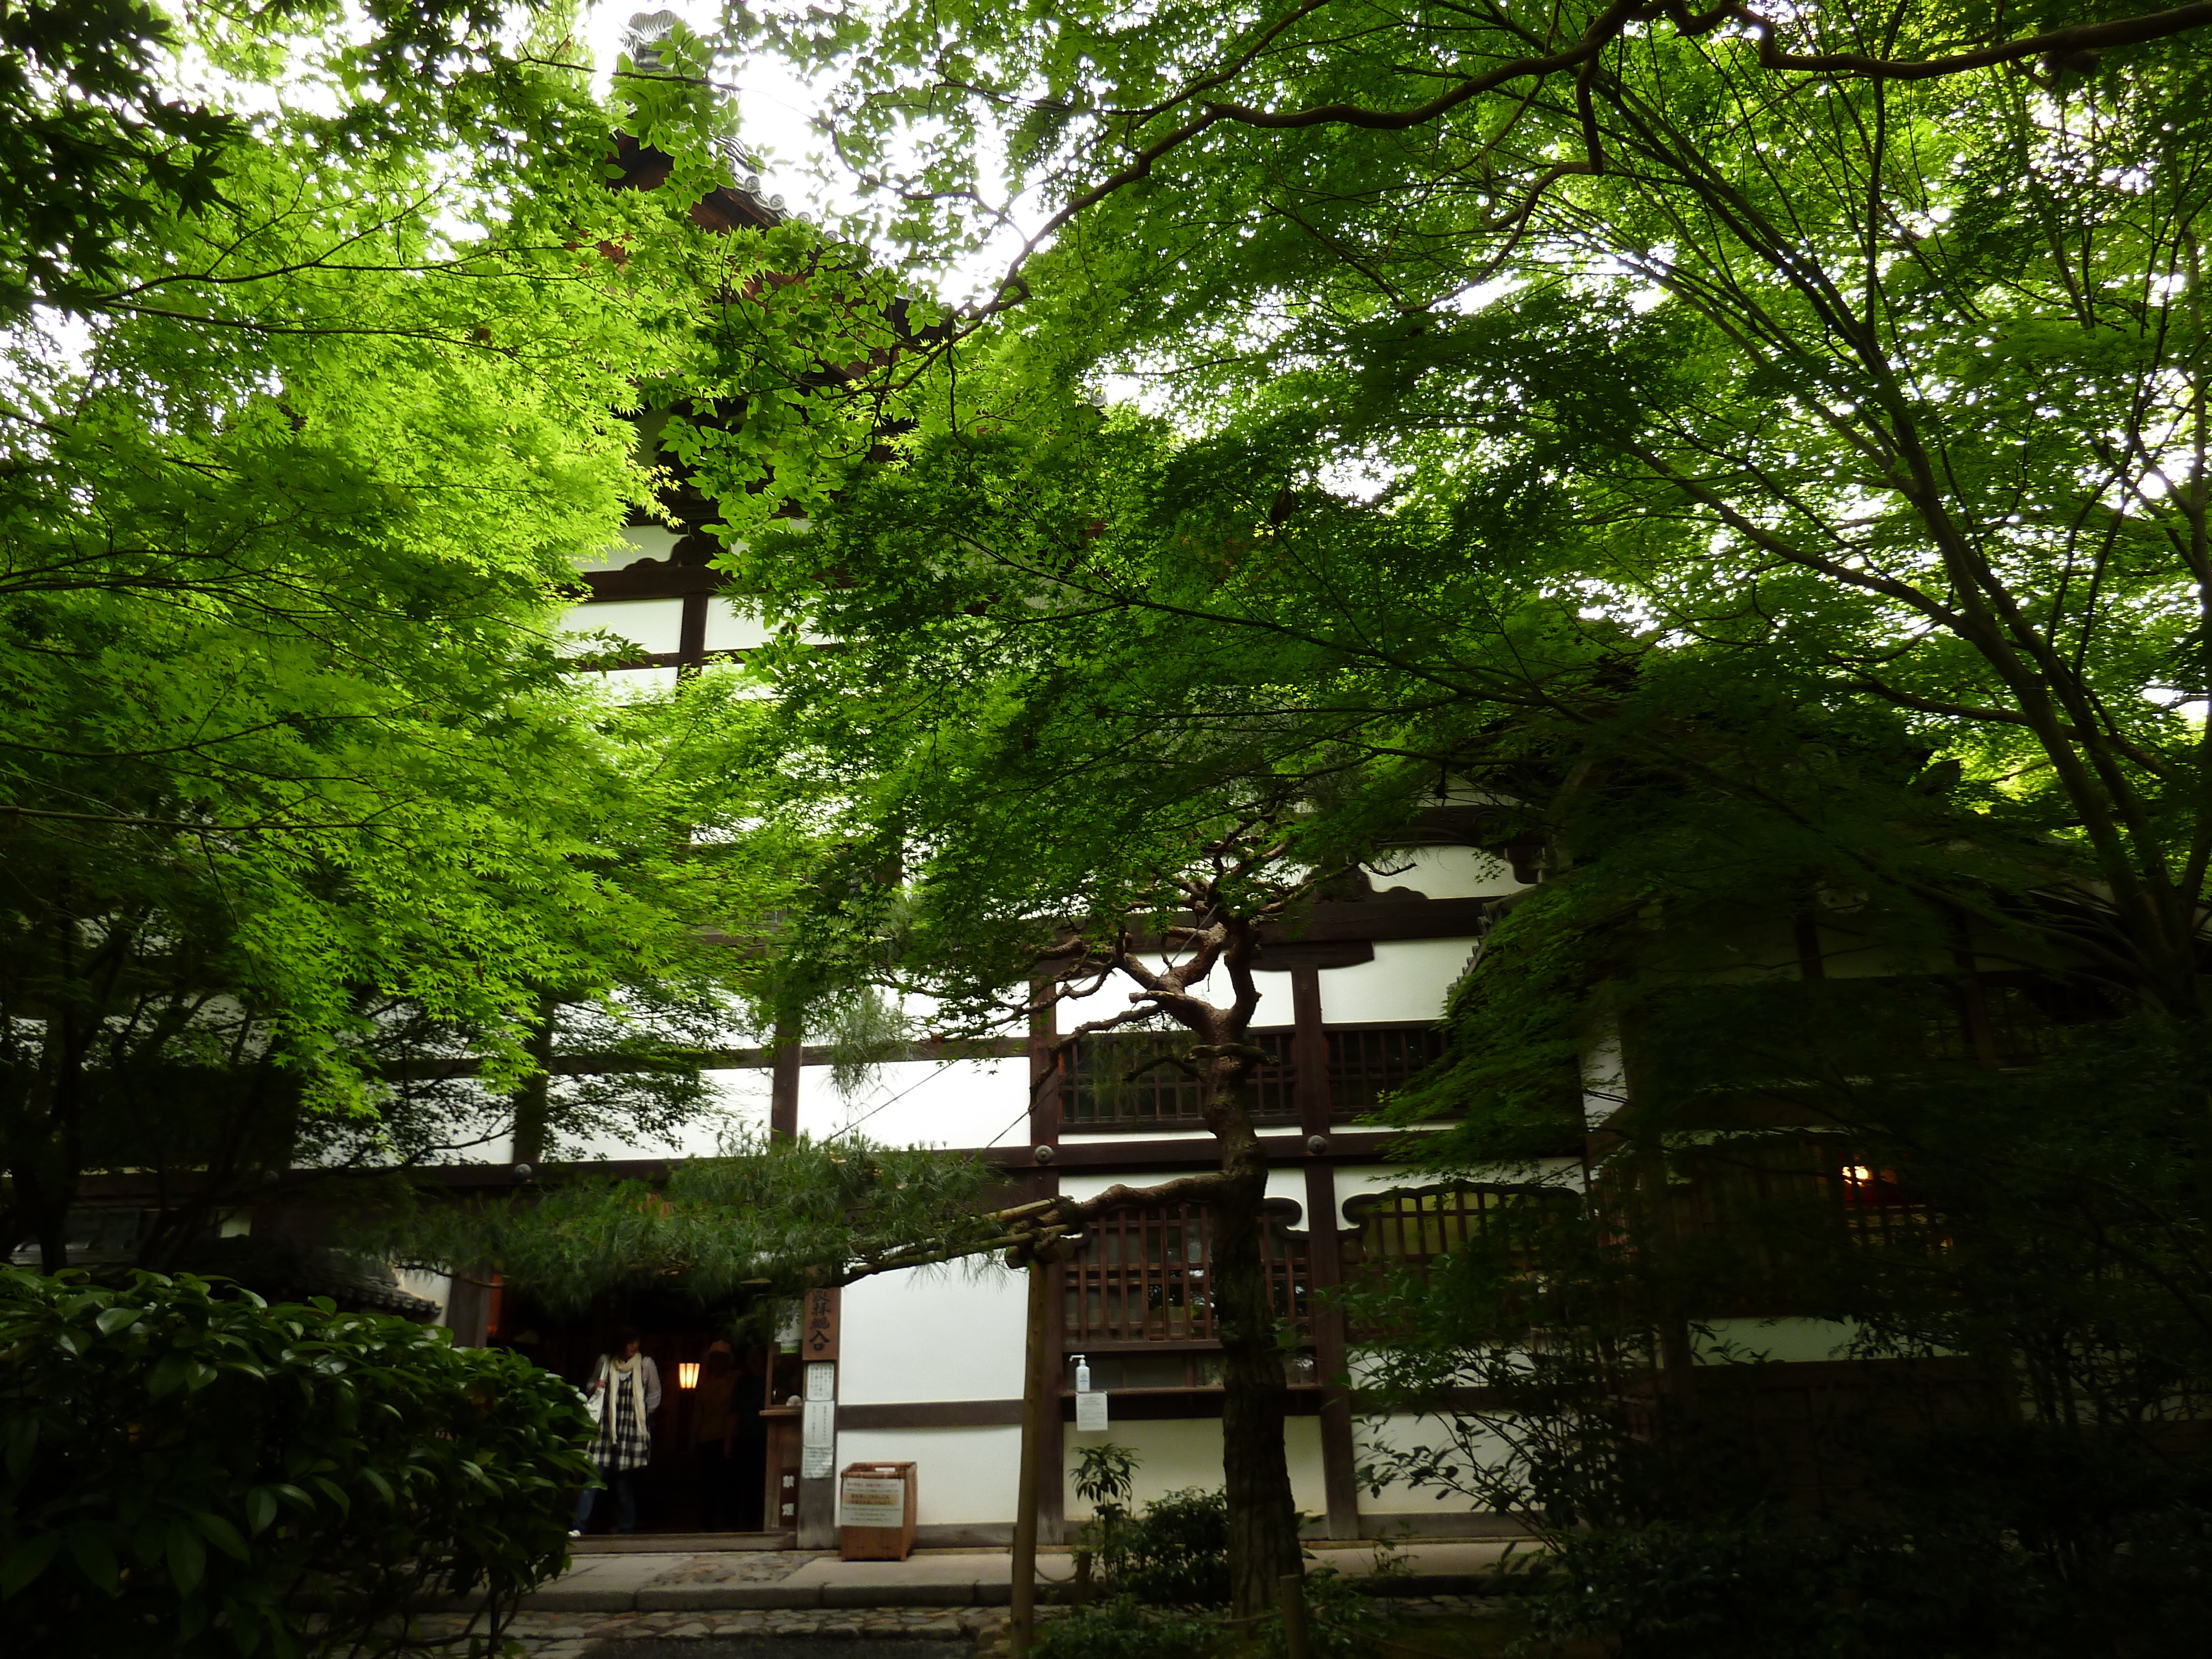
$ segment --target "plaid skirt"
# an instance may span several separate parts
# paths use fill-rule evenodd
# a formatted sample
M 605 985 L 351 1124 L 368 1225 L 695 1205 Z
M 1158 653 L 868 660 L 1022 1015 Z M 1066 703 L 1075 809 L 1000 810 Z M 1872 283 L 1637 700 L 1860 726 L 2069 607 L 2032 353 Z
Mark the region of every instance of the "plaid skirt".
M 649 1428 L 636 1408 L 636 1389 L 630 1377 L 610 1370 L 606 1374 L 608 1395 L 599 1437 L 591 1453 L 593 1462 L 604 1472 L 613 1473 L 645 1467 L 649 1461 L 651 1448 Z

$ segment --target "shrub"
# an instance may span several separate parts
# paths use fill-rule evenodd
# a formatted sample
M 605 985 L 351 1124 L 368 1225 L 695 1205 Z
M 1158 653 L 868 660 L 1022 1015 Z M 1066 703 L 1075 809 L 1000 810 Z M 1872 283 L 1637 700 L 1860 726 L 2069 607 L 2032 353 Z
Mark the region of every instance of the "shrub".
M 191 1277 L 136 1273 L 118 1288 L 0 1267 L 0 1616 L 23 1652 L 203 1656 L 404 1650 L 404 1609 L 419 1592 L 487 1592 L 471 1651 L 489 1650 L 519 1595 L 562 1569 L 568 1548 L 563 1500 L 588 1479 L 588 1421 L 574 1389 L 513 1353 L 453 1348 L 446 1333 L 383 1316 L 338 1314 L 329 1302 L 268 1307 L 249 1294 Z
M 1224 1646 L 1224 1631 L 1217 1620 L 1188 1612 L 1146 1607 L 1133 1595 L 1126 1592 L 1043 1621 L 1030 1650 L 1036 1659 L 1210 1659 Z
M 1227 1507 L 1224 1492 L 1191 1488 L 1168 1493 L 1148 1504 L 1140 1518 L 1121 1521 L 1101 1547 L 1100 1563 L 1109 1589 L 1156 1606 L 1221 1605 L 1230 1601 Z

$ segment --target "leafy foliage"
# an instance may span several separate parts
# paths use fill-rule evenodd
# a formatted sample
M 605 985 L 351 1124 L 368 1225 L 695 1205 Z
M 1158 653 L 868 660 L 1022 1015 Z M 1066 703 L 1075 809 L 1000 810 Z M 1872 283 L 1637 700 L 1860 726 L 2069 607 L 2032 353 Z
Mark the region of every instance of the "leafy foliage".
M 573 1389 L 512 1353 L 451 1347 L 445 1332 L 378 1316 L 336 1314 L 328 1304 L 270 1307 L 204 1280 L 139 1273 L 110 1289 L 74 1273 L 46 1278 L 0 1267 L 0 1419 L 5 1422 L 5 1501 L 0 1501 L 0 1601 L 15 1641 L 63 1650 L 222 1655 L 413 1651 L 402 1614 L 415 1594 L 483 1589 L 487 1601 L 471 1651 L 491 1651 L 518 1596 L 566 1565 L 565 1500 L 588 1476 L 589 1422 Z M 322 1610 L 303 1622 L 298 1597 Z
M 1000 233 L 988 168 L 1053 215 L 941 363 L 878 380 L 911 428 L 810 533 L 833 561 L 733 555 L 770 605 L 877 641 L 840 799 L 908 806 L 927 863 L 919 902 L 866 918 L 928 961 L 933 882 L 1018 870 L 997 941 L 1010 955 L 1020 916 L 1078 915 L 1231 787 L 1268 781 L 1305 812 L 1286 861 L 1380 840 L 1425 796 L 1544 878 L 1506 903 L 1453 1008 L 1453 1058 L 1396 1103 L 1401 1123 L 1463 1111 L 1436 1172 L 1528 1182 L 1586 1160 L 1596 1183 L 1526 1248 L 1431 1279 L 1429 1385 L 1487 1384 L 1522 1408 L 1469 1426 L 1456 1480 L 1522 1434 L 1498 1504 L 1574 1516 L 1602 1616 L 1656 1652 L 1741 1627 L 1746 1644 L 1838 1641 L 1826 1614 L 1861 1595 L 1868 1630 L 1909 1628 L 1944 1571 L 2039 1613 L 2021 1641 L 2087 1644 L 2127 1620 L 2139 1558 L 2174 1568 L 2143 1618 L 2183 1621 L 2203 1571 L 2199 1462 L 2160 1425 L 2201 1409 L 2206 1374 L 2203 916 L 2212 878 L 2201 646 L 2212 602 L 2212 387 L 2201 258 L 2212 142 L 2201 18 L 1865 0 L 1769 15 L 1502 5 L 1401 9 L 1284 0 L 1224 20 L 1203 6 L 1057 8 L 747 9 L 759 38 L 803 64 L 844 66 L 837 154 L 882 188 L 875 224 L 918 250 Z M 1771 1537 L 1772 1481 L 1737 1435 L 1637 1416 L 1697 1392 L 1696 1329 L 1787 1287 L 1797 1312 L 1853 1320 L 1865 1357 L 1954 1361 L 2020 1411 L 2021 1463 L 2113 1477 L 2064 1517 L 1932 1431 L 1882 1467 L 1960 1469 L 1955 1505 L 1910 1482 L 1869 1497 L 1908 1544 L 1862 1583 L 1844 1544 Z M 1863 1249 L 1834 1200 L 1844 1149 L 1917 1200 L 1917 1231 Z M 2006 1054 L 1945 1012 L 2005 970 L 2048 1046 Z M 937 775 L 1054 852 L 1030 860 L 932 808 Z M 1077 388 L 1118 374 L 1175 419 L 1085 418 Z M 801 709 L 843 665 L 778 669 Z
M 566 1180 L 471 1210 L 435 1206 L 408 1212 L 382 1243 L 404 1260 L 445 1266 L 485 1261 L 550 1308 L 586 1309 L 599 1297 L 678 1276 L 686 1292 L 707 1303 L 793 1295 L 815 1284 L 842 1282 L 911 1255 L 948 1255 L 988 1243 L 1004 1231 L 977 1212 L 993 1173 L 972 1160 L 929 1151 L 878 1146 L 859 1139 L 771 1140 L 737 1135 L 725 1144 L 723 1157 L 678 1160 L 661 1182 Z
M 475 1138 L 577 1037 L 623 1059 L 708 1045 L 726 1024 L 710 1006 L 739 962 L 702 931 L 771 903 L 778 879 L 726 838 L 711 854 L 693 847 L 735 814 L 708 721 L 718 691 L 611 705 L 556 637 L 578 563 L 605 552 L 630 516 L 653 517 L 664 477 L 623 411 L 701 368 L 702 309 L 767 264 L 797 261 L 811 234 L 713 238 L 690 210 L 726 170 L 725 120 L 690 73 L 696 42 L 672 42 L 667 72 L 623 75 L 604 106 L 524 9 L 373 7 L 372 27 L 322 37 L 328 7 L 197 15 L 179 35 L 152 12 L 104 12 L 82 50 L 118 52 L 139 82 L 72 88 L 35 69 L 22 85 L 84 121 L 131 124 L 167 85 L 149 67 L 185 39 L 210 54 L 220 190 L 136 180 L 124 150 L 82 210 L 129 212 L 69 257 L 67 325 L 50 309 L 9 320 L 0 434 L 0 677 L 13 716 L 0 761 L 10 896 L 0 913 L 0 1154 L 9 1172 L 0 1232 L 38 1238 L 51 1265 L 79 1171 L 118 1162 L 200 1175 L 201 1200 L 161 1229 L 156 1261 L 216 1202 L 302 1157 L 374 1164 Z M 541 1150 L 610 1121 L 659 1127 L 701 1104 L 663 1063 L 595 1090 L 541 1086 L 532 1129 Z M 663 145 L 671 175 L 659 190 L 609 189 L 608 158 L 626 128 Z M 52 33 L 58 12 L 9 13 Z M 205 155 L 176 156 L 206 185 Z

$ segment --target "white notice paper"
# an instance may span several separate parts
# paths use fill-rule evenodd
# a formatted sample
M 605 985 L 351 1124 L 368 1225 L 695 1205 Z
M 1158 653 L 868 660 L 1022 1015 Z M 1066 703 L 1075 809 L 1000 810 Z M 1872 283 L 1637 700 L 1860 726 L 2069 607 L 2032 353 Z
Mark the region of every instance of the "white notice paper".
M 836 1407 L 833 1401 L 810 1401 L 803 1407 L 802 1425 L 802 1444 L 805 1449 L 829 1446 L 834 1442 Z
M 805 1397 L 807 1401 L 827 1401 L 834 1399 L 836 1365 L 831 1362 L 814 1362 L 805 1365 Z
M 833 1475 L 835 1469 L 835 1447 L 833 1443 L 803 1447 L 800 1473 L 804 1480 L 826 1479 Z
M 841 1482 L 839 1527 L 901 1528 L 904 1522 L 905 1485 L 903 1479 L 846 1475 Z
M 1095 1390 L 1076 1393 L 1076 1427 L 1079 1431 L 1103 1431 L 1109 1427 L 1109 1417 L 1106 1392 Z

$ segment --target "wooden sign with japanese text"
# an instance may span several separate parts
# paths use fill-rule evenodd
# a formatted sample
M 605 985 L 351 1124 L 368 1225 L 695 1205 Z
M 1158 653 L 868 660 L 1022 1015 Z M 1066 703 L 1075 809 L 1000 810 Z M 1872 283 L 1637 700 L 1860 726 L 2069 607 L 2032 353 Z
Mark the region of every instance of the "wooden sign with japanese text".
M 841 1291 L 835 1288 L 810 1290 L 803 1298 L 800 1342 L 801 1358 L 809 1362 L 836 1361 L 839 1356 L 839 1322 Z

